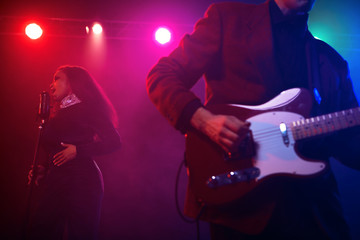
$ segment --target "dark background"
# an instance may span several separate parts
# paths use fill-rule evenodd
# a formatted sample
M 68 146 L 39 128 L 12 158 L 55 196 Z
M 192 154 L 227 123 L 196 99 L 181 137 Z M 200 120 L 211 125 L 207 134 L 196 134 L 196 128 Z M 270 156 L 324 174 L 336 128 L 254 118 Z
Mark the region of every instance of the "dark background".
M 105 190 L 100 231 L 100 239 L 196 239 L 196 225 L 183 222 L 176 212 L 174 192 L 176 172 L 183 156 L 184 146 L 184 137 L 170 127 L 148 99 L 145 88 L 145 79 L 149 70 L 161 56 L 167 55 L 178 43 L 181 37 L 187 32 L 192 32 L 193 24 L 203 15 L 209 4 L 216 1 L 196 0 L 110 1 L 3 1 L 0 5 L 0 51 L 1 61 L 0 70 L 1 134 L 0 169 L 1 191 L 1 239 L 20 239 L 27 188 L 26 183 L 27 173 L 32 162 L 37 133 L 36 115 L 40 92 L 48 89 L 53 74 L 57 67 L 64 64 L 74 64 L 86 67 L 103 88 L 114 105 L 119 117 L 119 131 L 123 141 L 123 147 L 119 152 L 97 159 L 104 176 Z M 329 43 L 341 53 L 349 62 L 356 93 L 360 95 L 360 57 L 360 20 L 358 14 L 360 3 L 356 0 L 337 1 L 333 0 L 318 0 L 311 14 L 309 26 L 313 34 Z M 344 166 L 333 160 L 332 165 L 339 183 L 345 213 L 350 225 L 354 239 L 360 239 L 360 206 L 359 173 Z M 100 44 L 96 44 L 92 38 L 83 34 L 79 29 L 94 21 L 98 21 L 104 25 L 104 38 Z M 154 43 L 152 34 L 156 27 L 162 25 L 169 26 L 173 31 L 173 41 L 164 47 Z M 24 27 L 30 20 L 36 20 L 43 24 L 45 36 L 35 41 L 28 39 L 23 32 Z M 186 185 L 186 172 L 182 170 L 179 193 L 179 200 L 182 207 Z M 200 226 L 201 239 L 209 239 L 208 228 L 203 222 Z M 203 84 L 201 80 L 194 90 L 202 97 Z

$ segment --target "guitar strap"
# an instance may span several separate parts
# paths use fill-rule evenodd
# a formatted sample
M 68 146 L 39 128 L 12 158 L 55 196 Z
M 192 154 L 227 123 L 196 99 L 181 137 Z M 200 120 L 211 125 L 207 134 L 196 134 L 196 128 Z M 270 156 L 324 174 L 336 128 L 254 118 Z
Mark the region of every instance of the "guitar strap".
M 318 56 L 316 46 L 316 40 L 308 30 L 306 38 L 307 38 L 306 49 L 307 63 L 308 71 L 308 85 L 313 97 L 314 97 L 315 103 L 312 114 L 317 115 L 321 114 L 319 106 L 321 105 L 322 101 L 322 95 L 323 97 L 320 81 L 320 68 Z

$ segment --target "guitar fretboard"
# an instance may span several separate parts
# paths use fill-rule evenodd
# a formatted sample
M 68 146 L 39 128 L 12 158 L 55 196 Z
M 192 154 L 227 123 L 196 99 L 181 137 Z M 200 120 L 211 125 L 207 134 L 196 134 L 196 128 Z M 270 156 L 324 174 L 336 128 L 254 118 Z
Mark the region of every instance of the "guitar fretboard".
M 323 115 L 306 119 L 295 121 L 291 123 L 291 127 L 294 139 L 297 140 L 303 139 L 320 135 L 334 132 L 340 130 L 353 127 L 360 125 L 360 107 L 355 108 Z

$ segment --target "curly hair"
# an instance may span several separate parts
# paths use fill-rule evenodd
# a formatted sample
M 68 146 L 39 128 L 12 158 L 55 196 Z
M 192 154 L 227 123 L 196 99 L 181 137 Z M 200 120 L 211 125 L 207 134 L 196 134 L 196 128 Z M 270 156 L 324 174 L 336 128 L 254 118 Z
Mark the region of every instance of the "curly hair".
M 70 84 L 73 93 L 85 104 L 89 106 L 96 111 L 108 117 L 112 121 L 115 126 L 117 126 L 117 116 L 115 110 L 113 106 L 99 85 L 89 73 L 86 69 L 80 66 L 68 65 L 64 65 L 57 68 L 56 72 L 62 71 L 66 75 Z

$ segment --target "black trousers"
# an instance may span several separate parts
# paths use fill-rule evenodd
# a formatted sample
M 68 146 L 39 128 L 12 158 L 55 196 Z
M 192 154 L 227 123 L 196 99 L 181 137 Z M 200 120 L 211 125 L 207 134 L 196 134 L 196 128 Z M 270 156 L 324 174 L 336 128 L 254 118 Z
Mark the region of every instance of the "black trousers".
M 103 184 L 101 174 L 97 166 L 87 165 L 83 166 L 79 169 L 76 165 L 75 167 L 70 165 L 51 170 L 49 174 L 42 198 L 41 199 L 31 225 L 29 239 L 63 239 L 64 231 L 67 235 L 67 239 L 97 239 L 101 205 L 103 194 Z

